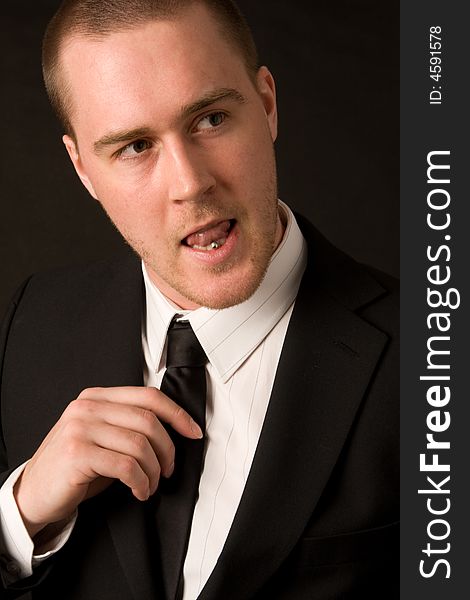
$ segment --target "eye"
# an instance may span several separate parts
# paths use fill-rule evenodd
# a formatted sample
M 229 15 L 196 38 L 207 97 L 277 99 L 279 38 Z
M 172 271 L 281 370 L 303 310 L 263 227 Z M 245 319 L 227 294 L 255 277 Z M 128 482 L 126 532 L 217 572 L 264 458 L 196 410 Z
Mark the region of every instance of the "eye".
M 117 152 L 117 156 L 120 158 L 133 158 L 141 154 L 147 150 L 151 147 L 151 142 L 141 139 L 143 140 L 137 140 L 129 144 Z
M 221 125 L 225 121 L 226 117 L 225 113 L 221 112 L 214 112 L 202 118 L 196 125 L 196 130 L 206 130 L 213 129 Z

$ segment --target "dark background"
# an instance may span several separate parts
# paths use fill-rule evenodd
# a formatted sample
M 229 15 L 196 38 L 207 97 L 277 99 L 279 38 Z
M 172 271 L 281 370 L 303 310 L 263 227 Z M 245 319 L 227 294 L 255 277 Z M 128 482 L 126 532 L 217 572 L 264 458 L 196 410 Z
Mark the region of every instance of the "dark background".
M 270 67 L 277 81 L 280 116 L 280 134 L 276 144 L 279 169 L 280 197 L 294 208 L 306 214 L 331 241 L 357 259 L 397 275 L 399 264 L 399 147 L 399 6 L 396 0 L 336 1 L 240 0 L 240 4 L 254 30 L 262 61 Z M 60 139 L 61 130 L 50 108 L 43 88 L 40 64 L 41 37 L 48 20 L 60 3 L 56 0 L 18 0 L 13 3 L 3 3 L 0 12 L 0 53 L 2 134 L 0 169 L 1 191 L 0 232 L 0 314 L 17 285 L 31 272 L 55 266 L 81 262 L 110 255 L 123 242 L 76 177 Z

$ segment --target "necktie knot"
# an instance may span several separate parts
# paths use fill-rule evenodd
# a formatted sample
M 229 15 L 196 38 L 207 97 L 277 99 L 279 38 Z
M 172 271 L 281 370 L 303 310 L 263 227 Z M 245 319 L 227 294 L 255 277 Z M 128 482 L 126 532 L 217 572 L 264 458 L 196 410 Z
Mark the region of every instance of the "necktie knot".
M 174 367 L 203 367 L 207 362 L 207 357 L 192 328 L 188 321 L 173 321 L 170 326 L 168 331 L 167 346 L 167 355 L 166 364 L 167 368 Z

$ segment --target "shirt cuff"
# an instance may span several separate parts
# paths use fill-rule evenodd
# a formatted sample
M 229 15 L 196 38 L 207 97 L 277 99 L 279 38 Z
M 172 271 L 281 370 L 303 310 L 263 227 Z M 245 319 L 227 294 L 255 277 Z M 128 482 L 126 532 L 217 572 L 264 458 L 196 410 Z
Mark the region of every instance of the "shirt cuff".
M 52 524 L 41 531 L 38 535 L 43 540 L 47 539 L 47 544 L 41 542 L 41 547 L 48 550 L 38 554 L 34 554 L 35 546 L 24 524 L 13 494 L 13 488 L 25 468 L 27 461 L 12 472 L 0 489 L 0 525 L 4 542 L 2 551 L 5 556 L 4 560 L 9 577 L 9 583 L 31 576 L 34 568 L 61 549 L 69 539 L 77 518 L 77 511 L 68 519 L 58 523 Z

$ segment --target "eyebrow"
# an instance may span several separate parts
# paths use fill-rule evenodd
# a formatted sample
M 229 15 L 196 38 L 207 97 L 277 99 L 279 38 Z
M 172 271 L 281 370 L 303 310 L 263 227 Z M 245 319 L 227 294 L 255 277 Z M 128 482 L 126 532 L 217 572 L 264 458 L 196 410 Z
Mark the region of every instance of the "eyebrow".
M 180 118 L 184 119 L 214 104 L 223 100 L 230 100 L 240 104 L 246 103 L 245 97 L 239 92 L 232 88 L 220 88 L 207 93 L 197 100 L 182 107 L 179 113 Z M 151 127 L 139 127 L 132 129 L 126 129 L 113 132 L 106 134 L 93 144 L 95 154 L 100 154 L 105 147 L 130 142 L 136 139 L 150 137 L 152 133 Z
M 245 97 L 239 92 L 232 88 L 221 88 L 210 92 L 194 102 L 183 106 L 181 111 L 181 115 L 183 118 L 187 117 L 208 107 L 217 102 L 224 100 L 230 100 L 243 105 L 246 101 Z
M 119 143 L 130 142 L 137 139 L 149 137 L 151 130 L 147 126 L 128 130 L 122 130 L 106 134 L 94 143 L 94 150 L 96 154 L 100 154 L 105 147 L 115 145 Z

